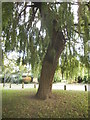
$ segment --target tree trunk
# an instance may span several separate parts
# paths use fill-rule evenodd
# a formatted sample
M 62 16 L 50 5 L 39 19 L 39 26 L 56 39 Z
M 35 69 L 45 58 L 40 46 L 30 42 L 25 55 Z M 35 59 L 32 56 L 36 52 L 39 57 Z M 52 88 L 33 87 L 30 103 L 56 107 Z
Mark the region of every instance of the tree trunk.
M 55 71 L 58 63 L 58 58 L 59 60 L 60 55 L 62 52 L 64 48 L 65 43 L 64 41 L 64 37 L 62 32 L 60 32 L 56 34 L 54 30 L 53 34 L 53 38 L 52 42 L 53 40 L 52 44 L 50 43 L 48 47 L 47 52 L 43 61 L 43 63 L 41 73 L 39 85 L 38 91 L 36 95 L 37 97 L 41 99 L 45 99 L 51 97 L 52 83 Z
M 60 31 L 60 27 L 58 30 L 56 26 L 58 26 L 58 25 L 57 21 L 55 17 L 56 16 L 52 17 L 53 14 L 55 15 L 54 13 L 52 14 L 50 10 L 46 4 L 43 5 L 46 5 L 42 7 L 44 8 L 41 9 L 42 13 L 41 11 L 42 22 L 45 26 L 47 29 L 47 31 L 50 37 L 50 41 L 49 45 L 47 49 L 47 52 L 45 56 L 43 61 L 41 73 L 39 85 L 38 92 L 37 90 L 36 97 L 37 97 L 41 99 L 43 99 L 50 98 L 52 94 L 52 83 L 54 75 L 58 62 L 60 55 L 64 49 L 65 43 L 64 35 L 63 34 L 61 30 Z
M 54 74 L 55 68 L 53 68 L 54 66 L 47 61 L 44 61 L 43 64 L 41 74 L 39 85 L 39 87 L 38 91 L 36 95 L 38 98 L 45 99 L 51 96 L 52 82 Z

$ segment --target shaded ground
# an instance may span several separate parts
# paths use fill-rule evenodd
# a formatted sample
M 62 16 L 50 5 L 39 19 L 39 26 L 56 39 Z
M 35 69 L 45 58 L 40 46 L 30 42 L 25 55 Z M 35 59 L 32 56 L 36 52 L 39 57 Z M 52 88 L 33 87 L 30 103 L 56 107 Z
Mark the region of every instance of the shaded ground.
M 35 89 L 27 89 L 23 90 L 5 90 L 1 91 L 3 92 L 2 100 L 3 98 L 3 106 L 2 110 L 3 118 L 87 118 L 88 116 L 88 92 L 80 91 L 69 91 L 57 90 L 53 90 L 53 95 L 54 95 L 53 99 L 44 100 L 38 100 L 34 98 L 36 91 Z

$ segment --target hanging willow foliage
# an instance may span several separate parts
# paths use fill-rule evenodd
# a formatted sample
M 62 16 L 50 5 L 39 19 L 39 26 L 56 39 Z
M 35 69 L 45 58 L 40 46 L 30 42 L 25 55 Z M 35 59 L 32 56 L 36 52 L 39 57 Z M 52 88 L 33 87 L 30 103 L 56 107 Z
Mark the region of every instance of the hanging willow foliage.
M 90 40 L 89 32 L 89 28 L 88 24 L 90 23 L 90 19 L 89 8 L 84 4 L 79 2 L 78 5 L 78 21 L 77 25 L 75 25 L 74 20 L 74 14 L 72 11 L 72 3 L 63 2 L 57 5 L 58 4 L 46 3 L 42 3 L 42 10 L 46 11 L 44 15 L 42 12 L 44 12 L 40 10 L 40 4 L 36 3 L 29 3 L 18 2 L 14 3 L 2 3 L 2 15 L 3 23 L 2 25 L 4 37 L 6 37 L 5 44 L 5 51 L 8 52 L 16 50 L 21 54 L 22 52 L 23 56 L 23 63 L 25 63 L 29 62 L 32 66 L 33 69 L 39 65 L 40 64 L 41 64 L 46 53 L 49 43 L 53 44 L 53 37 L 52 32 L 54 28 L 56 32 L 61 31 L 62 31 L 64 36 L 67 40 L 67 44 L 69 47 L 69 57 L 72 65 L 72 60 L 71 60 L 73 55 L 71 51 L 71 47 L 72 47 L 74 52 L 73 53 L 77 54 L 77 53 L 73 44 L 71 43 L 74 42 L 75 44 L 75 35 L 77 34 L 82 35 L 84 45 L 86 44 L 88 40 Z M 38 20 L 39 21 L 41 21 L 41 25 L 39 26 L 40 28 L 37 27 Z M 70 62 L 67 62 L 68 66 L 70 66 Z M 44 17 L 47 16 L 48 16 L 48 20 Z M 44 16 L 43 17 L 41 16 L 41 12 Z M 20 62 L 20 58 L 19 57 L 18 62 Z M 54 52 L 52 51 L 52 53 L 56 53 Z M 55 26 L 55 28 L 52 27 Z M 43 20 L 41 19 L 44 18 Z
M 78 29 L 79 35 L 82 31 L 84 33 L 83 38 L 84 36 L 84 40 L 86 43 L 89 39 L 89 33 L 90 27 L 89 29 L 90 18 L 89 20 L 90 16 L 90 13 L 88 8 L 85 4 L 77 3 L 79 4 L 78 7 L 79 5 L 78 10 L 78 24 L 79 22 L 78 27 Z

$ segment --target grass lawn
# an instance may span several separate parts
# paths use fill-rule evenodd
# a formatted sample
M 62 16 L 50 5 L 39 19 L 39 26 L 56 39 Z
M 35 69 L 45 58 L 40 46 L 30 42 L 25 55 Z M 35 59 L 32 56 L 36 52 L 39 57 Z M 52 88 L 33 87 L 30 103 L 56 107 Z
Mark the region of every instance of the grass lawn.
M 2 98 L 3 102 L 2 113 L 2 117 L 5 118 L 88 118 L 88 92 L 80 91 L 69 91 L 57 90 L 53 90 L 53 95 L 54 95 L 53 99 L 43 100 L 39 100 L 34 98 L 36 91 L 35 89 L 26 89 L 24 90 L 3 90 L 2 93 L 3 93 Z

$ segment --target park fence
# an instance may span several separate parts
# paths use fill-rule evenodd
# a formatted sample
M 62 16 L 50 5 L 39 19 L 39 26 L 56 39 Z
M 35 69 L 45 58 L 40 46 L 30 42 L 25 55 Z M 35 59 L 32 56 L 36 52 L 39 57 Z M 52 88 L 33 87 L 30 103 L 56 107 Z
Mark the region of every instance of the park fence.
M 63 90 L 76 90 L 85 91 L 89 91 L 89 87 L 90 88 L 88 84 L 53 84 L 52 87 L 52 89 Z M 33 88 L 38 89 L 39 84 L 35 83 L 29 84 L 24 84 L 24 82 L 21 83 L 23 84 L 16 84 L 6 83 L 0 84 L 0 87 L 3 89 L 16 89 L 14 90 L 22 89 L 26 89 Z

